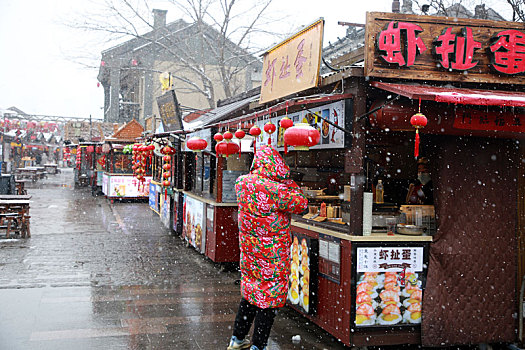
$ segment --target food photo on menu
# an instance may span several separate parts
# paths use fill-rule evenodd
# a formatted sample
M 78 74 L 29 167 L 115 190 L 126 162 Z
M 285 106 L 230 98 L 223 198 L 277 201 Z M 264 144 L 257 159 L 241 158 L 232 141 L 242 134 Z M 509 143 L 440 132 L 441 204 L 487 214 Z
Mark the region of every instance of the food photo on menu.
M 382 248 L 374 248 L 358 251 L 361 259 L 356 276 L 355 323 L 356 327 L 375 326 L 412 325 L 421 323 L 423 286 L 422 250 L 416 248 L 415 250 L 406 249 L 405 257 L 408 258 L 403 262 L 390 260 L 389 255 L 396 252 L 396 248 L 389 250 Z
M 289 279 L 289 286 L 287 299 L 291 303 L 303 309 L 307 313 L 309 312 L 310 298 L 310 266 L 309 249 L 307 240 L 303 237 L 299 242 L 299 238 L 295 235 L 293 235 L 293 239 L 290 251 L 292 261 Z

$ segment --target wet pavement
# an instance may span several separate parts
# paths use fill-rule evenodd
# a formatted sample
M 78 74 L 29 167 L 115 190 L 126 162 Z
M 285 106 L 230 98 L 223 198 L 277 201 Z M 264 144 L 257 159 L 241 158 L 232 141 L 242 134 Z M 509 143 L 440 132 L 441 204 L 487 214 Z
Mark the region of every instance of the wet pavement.
M 228 271 L 186 246 L 180 238 L 169 234 L 145 202 L 111 203 L 102 196 L 94 198 L 88 188 L 74 189 L 72 169 L 62 169 L 61 173 L 27 186 L 31 199 L 31 239 L 7 239 L 0 235 L 0 349 L 55 349 L 190 349 L 211 350 L 226 349 L 240 296 L 237 272 Z M 285 309 L 277 316 L 268 349 L 345 349 L 336 339 L 292 311 Z M 301 341 L 293 344 L 292 337 L 300 334 Z

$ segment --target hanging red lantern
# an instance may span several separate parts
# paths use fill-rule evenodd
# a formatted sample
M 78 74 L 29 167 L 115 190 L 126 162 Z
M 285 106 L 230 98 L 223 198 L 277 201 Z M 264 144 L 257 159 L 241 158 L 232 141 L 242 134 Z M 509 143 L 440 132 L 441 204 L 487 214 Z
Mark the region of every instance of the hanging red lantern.
M 289 118 L 287 117 L 285 117 L 281 119 L 279 123 L 282 128 L 287 129 L 293 126 L 294 125 L 292 120 Z
M 294 126 L 286 130 L 284 134 L 284 143 L 293 146 L 295 150 L 309 150 L 309 148 L 318 144 L 320 139 L 320 132 L 308 124 L 304 123 L 299 123 Z
M 280 127 L 284 129 L 286 132 L 286 130 L 294 125 L 293 121 L 289 118 L 287 117 L 285 117 L 281 119 L 279 123 Z M 284 144 L 284 152 L 286 155 L 288 150 L 287 146 L 287 144 L 285 141 Z
M 198 137 L 191 137 L 186 143 L 187 148 L 195 152 L 200 152 L 205 149 L 208 145 L 207 141 L 205 139 Z
M 225 132 L 224 132 L 223 136 L 224 140 L 227 140 L 225 141 L 229 142 L 233 139 L 233 135 L 229 130 Z
M 255 125 L 251 127 L 249 131 L 250 135 L 254 137 L 253 143 L 254 151 L 254 155 L 256 152 L 256 148 L 257 138 L 261 133 L 261 129 L 256 125 Z
M 427 124 L 428 121 L 425 115 L 419 112 L 413 115 L 410 120 L 411 125 L 416 129 L 415 143 L 414 152 L 414 156 L 417 158 L 419 155 L 419 147 L 420 141 L 419 130 L 420 128 L 424 128 Z
M 214 138 L 215 141 L 219 142 L 223 141 L 223 135 L 220 133 L 216 133 L 213 138 Z
M 267 122 L 264 126 L 263 128 L 265 132 L 269 134 L 268 137 L 268 145 L 271 145 L 271 134 L 272 134 L 276 131 L 276 127 L 275 124 L 271 123 L 272 122 Z
M 242 140 L 246 135 L 246 134 L 242 129 L 238 129 L 234 134 L 237 139 L 239 139 L 239 158 L 241 155 L 241 144 L 242 144 L 240 140 Z
M 235 134 L 234 134 L 237 139 L 243 139 L 246 135 L 246 133 L 241 129 L 237 129 L 239 130 L 235 131 Z
M 240 148 L 236 143 L 232 142 L 221 142 L 216 145 L 215 150 L 218 155 L 225 157 L 227 157 L 238 152 L 239 152 Z

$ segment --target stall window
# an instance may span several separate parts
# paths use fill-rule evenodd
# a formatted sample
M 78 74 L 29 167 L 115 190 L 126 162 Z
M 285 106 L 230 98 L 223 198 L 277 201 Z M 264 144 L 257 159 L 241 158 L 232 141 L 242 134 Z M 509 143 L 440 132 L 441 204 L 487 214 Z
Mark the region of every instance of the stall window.
M 195 157 L 195 173 L 193 191 L 196 193 L 202 193 L 203 175 L 203 158 L 202 154 L 196 154 Z
M 124 154 L 120 152 L 114 154 L 114 160 L 113 165 L 114 167 L 113 172 L 119 174 L 129 174 L 133 173 L 132 168 L 132 158 L 131 154 Z
M 203 187 L 202 191 L 204 195 L 210 195 L 214 193 L 213 185 L 215 177 L 215 173 L 216 157 L 203 153 Z
M 184 177 L 184 181 L 183 186 L 184 190 L 189 191 L 193 190 L 194 186 L 195 172 L 195 157 L 193 153 L 187 153 L 187 151 L 184 155 L 183 168 Z

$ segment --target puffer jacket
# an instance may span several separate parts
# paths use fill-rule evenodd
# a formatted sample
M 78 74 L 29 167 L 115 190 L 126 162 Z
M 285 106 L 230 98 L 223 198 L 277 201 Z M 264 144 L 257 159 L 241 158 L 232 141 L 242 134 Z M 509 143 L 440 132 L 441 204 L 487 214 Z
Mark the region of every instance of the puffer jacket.
M 291 213 L 300 213 L 308 207 L 308 201 L 296 183 L 289 178 L 290 170 L 276 150 L 268 146 L 264 146 L 257 150 L 249 175 L 240 176 L 237 180 L 235 186 L 239 208 L 238 214 L 240 247 L 241 289 L 242 296 L 252 304 L 262 308 L 273 308 L 285 306 L 288 288 L 288 279 L 290 272 L 290 248 L 291 242 L 290 229 Z

